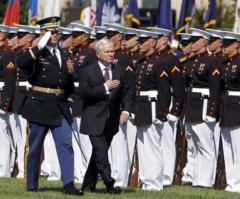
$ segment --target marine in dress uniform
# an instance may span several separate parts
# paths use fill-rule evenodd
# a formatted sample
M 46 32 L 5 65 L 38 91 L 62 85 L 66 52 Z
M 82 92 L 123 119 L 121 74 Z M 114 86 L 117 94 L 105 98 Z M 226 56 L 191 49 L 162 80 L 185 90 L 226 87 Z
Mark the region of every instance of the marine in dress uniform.
M 71 72 L 66 61 L 69 59 L 67 51 L 58 46 L 59 37 L 58 34 L 58 23 L 61 18 L 59 17 L 48 17 L 37 22 L 41 27 L 42 38 L 39 41 L 38 46 L 31 48 L 18 57 L 18 66 L 24 70 L 28 71 L 32 71 L 32 75 L 27 79 L 32 86 L 32 87 L 27 96 L 21 109 L 23 117 L 27 119 L 29 123 L 30 132 L 28 138 L 27 171 L 27 191 L 38 191 L 38 180 L 39 162 L 42 144 L 49 129 L 51 130 L 53 136 L 57 151 L 61 169 L 63 185 L 63 193 L 73 195 L 83 195 L 83 192 L 76 189 L 73 184 L 74 178 L 73 172 L 74 166 L 74 157 L 72 145 L 72 137 L 71 128 L 72 118 L 67 101 L 67 97 L 74 92 L 74 87 Z
M 212 187 L 214 183 L 214 176 L 215 164 L 217 156 L 215 145 L 214 136 L 214 131 L 216 124 L 216 120 L 218 108 L 220 100 L 220 75 L 214 64 L 212 64 L 211 59 L 207 51 L 208 41 L 211 34 L 205 31 L 191 28 L 192 36 L 200 37 L 192 45 L 192 49 L 196 54 L 190 73 L 191 81 L 190 86 L 188 89 L 186 107 L 185 111 L 186 131 L 192 134 L 192 138 L 196 149 L 196 156 L 194 159 L 194 174 L 192 182 L 192 186 Z M 206 170 L 202 169 L 204 168 L 209 168 Z
M 156 54 L 155 48 L 159 34 L 142 30 L 139 33 L 139 40 L 141 43 L 139 52 L 145 55 L 145 59 L 144 59 L 136 65 L 136 94 L 134 106 L 134 110 L 135 118 L 134 122 L 137 127 L 137 141 L 139 161 L 139 175 L 140 179 L 143 184 L 142 189 L 147 190 L 157 190 L 159 191 L 163 189 L 163 157 L 161 145 L 162 131 L 162 123 L 167 120 L 167 116 L 171 97 L 169 91 L 170 87 L 168 75 Z
M 129 120 L 126 124 L 119 124 L 119 131 L 114 137 L 112 141 L 111 146 L 109 150 L 109 157 L 110 163 L 112 167 L 112 176 L 116 181 L 114 186 L 127 187 L 128 183 L 128 179 L 130 168 L 130 163 L 132 159 L 129 155 L 130 149 L 128 143 L 128 134 L 133 133 L 133 136 L 136 135 L 136 129 Z M 119 25 L 115 24 L 104 24 L 107 28 L 106 35 L 109 39 L 113 41 L 114 45 L 115 54 L 114 55 L 114 62 L 117 66 L 122 68 L 124 71 L 126 80 L 130 87 L 133 96 L 135 94 L 135 78 L 133 66 L 133 63 L 130 57 L 127 53 L 123 47 L 124 39 L 124 35 L 130 34 L 129 29 L 128 31 L 123 27 Z M 135 138 L 132 142 L 134 143 Z M 136 30 L 135 35 L 136 37 Z
M 180 63 L 178 59 L 170 48 L 168 44 L 172 33 L 170 30 L 159 28 L 152 28 L 149 30 L 158 32 L 160 35 L 157 42 L 156 48 L 161 64 L 164 65 L 166 72 L 168 73 L 171 86 L 171 89 L 169 90 L 171 97 L 171 103 L 169 108 L 169 112 L 167 116 L 167 121 L 163 123 L 162 138 L 163 161 L 164 169 L 163 173 L 164 178 L 163 185 L 171 185 L 173 182 L 174 173 L 175 169 L 176 153 L 176 147 L 175 145 L 177 129 L 177 123 L 181 113 L 182 109 L 183 102 L 185 94 L 185 86 L 183 82 L 182 73 L 182 69 Z
M 239 113 L 240 105 L 239 107 L 240 91 L 240 86 L 239 82 L 240 78 L 239 74 L 240 72 L 240 58 L 239 54 L 240 40 L 240 35 L 236 33 L 226 32 L 223 39 L 224 47 L 224 53 L 229 59 L 222 68 L 221 73 L 222 80 L 223 84 L 223 95 L 222 110 L 220 118 L 220 123 L 222 139 L 223 148 L 225 164 L 226 178 L 227 185 L 225 190 L 232 192 L 240 192 L 240 176 L 238 172 L 240 168 L 239 153 L 240 149 L 239 124 L 240 126 Z
M 10 113 L 12 110 L 12 102 L 15 90 L 15 65 L 13 57 L 13 53 L 16 48 L 16 28 L 12 28 L 2 25 L 0 27 L 1 48 L 0 46 L 0 101 L 1 99 L 0 106 L 0 148 L 1 146 L 0 153 L 0 177 L 10 177 L 12 168 L 14 167 L 14 163 L 16 159 L 16 143 L 14 139 L 10 121 Z

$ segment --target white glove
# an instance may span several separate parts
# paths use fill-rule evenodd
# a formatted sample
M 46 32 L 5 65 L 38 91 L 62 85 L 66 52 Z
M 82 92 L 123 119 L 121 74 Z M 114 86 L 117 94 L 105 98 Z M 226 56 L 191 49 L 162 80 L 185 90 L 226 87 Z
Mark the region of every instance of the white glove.
M 209 123 L 216 122 L 216 118 L 214 118 L 210 116 L 206 116 L 202 119 L 207 123 Z
M 2 115 L 7 113 L 3 110 L 1 108 L 0 110 L 0 114 L 2 114 Z
M 153 124 L 158 125 L 162 125 L 164 123 L 162 121 L 156 118 L 155 119 L 153 122 Z
M 49 31 L 45 33 L 41 38 L 38 43 L 38 47 L 41 49 L 43 49 L 46 45 L 51 36 L 51 32 Z
M 170 122 L 177 122 L 178 121 L 178 117 L 175 116 L 169 113 L 167 116 L 167 120 Z

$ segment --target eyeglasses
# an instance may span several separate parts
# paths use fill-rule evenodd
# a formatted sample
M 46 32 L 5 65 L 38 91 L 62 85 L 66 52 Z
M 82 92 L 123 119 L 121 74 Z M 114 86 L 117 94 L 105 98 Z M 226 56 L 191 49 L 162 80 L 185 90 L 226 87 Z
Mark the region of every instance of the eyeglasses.
M 51 35 L 55 35 L 54 34 L 58 35 L 59 33 L 59 31 L 55 30 L 53 31 L 51 31 Z

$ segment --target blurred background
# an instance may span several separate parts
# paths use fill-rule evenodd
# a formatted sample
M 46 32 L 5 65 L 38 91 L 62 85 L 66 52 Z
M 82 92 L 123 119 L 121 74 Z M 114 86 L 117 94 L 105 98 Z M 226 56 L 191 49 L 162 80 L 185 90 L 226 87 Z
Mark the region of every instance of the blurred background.
M 240 10 L 238 0 L 4 0 L 0 0 L 0 23 L 3 23 L 7 25 L 35 23 L 37 19 L 53 15 L 59 15 L 63 18 L 61 26 L 65 26 L 71 22 L 71 21 L 80 20 L 85 24 L 89 26 L 100 25 L 104 22 L 120 23 L 126 26 L 138 27 L 155 26 L 172 29 L 177 31 L 183 26 L 191 26 L 199 28 L 209 27 L 223 29 L 232 30 L 235 23 L 235 28 L 234 30 L 238 32 L 238 21 Z M 127 18 L 127 16 L 132 15 L 131 19 Z M 163 25 L 160 23 L 167 23 Z

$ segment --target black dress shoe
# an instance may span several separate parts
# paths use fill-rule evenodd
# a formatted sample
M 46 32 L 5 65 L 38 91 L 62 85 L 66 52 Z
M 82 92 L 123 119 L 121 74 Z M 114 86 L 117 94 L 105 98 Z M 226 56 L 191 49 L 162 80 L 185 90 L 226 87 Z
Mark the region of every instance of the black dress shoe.
M 66 184 L 63 188 L 63 192 L 64 194 L 73 195 L 78 195 L 79 196 L 84 195 L 84 192 L 75 188 L 76 187 L 72 184 L 74 183 L 68 183 L 70 184 Z
M 122 191 L 120 187 L 110 187 L 112 188 L 108 188 L 107 191 L 109 194 L 120 194 Z
M 38 189 L 34 188 L 36 189 L 27 189 L 28 192 L 38 192 Z

